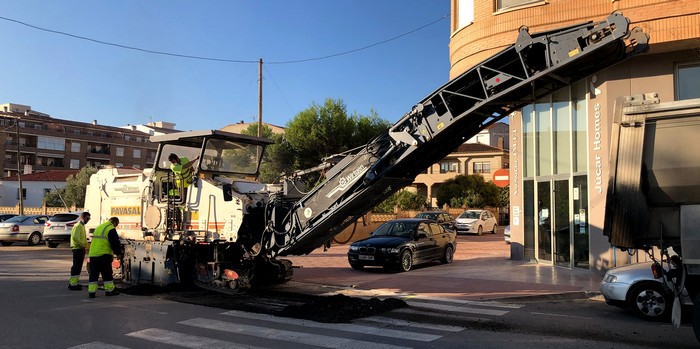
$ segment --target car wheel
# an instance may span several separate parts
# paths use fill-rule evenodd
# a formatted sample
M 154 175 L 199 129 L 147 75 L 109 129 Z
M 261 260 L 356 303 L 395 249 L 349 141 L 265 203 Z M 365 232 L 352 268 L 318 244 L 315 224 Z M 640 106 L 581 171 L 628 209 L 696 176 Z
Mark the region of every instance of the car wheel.
M 452 246 L 451 245 L 447 245 L 449 246 L 446 246 L 443 257 L 440 261 L 444 264 L 448 264 L 453 262 L 454 250 Z
M 628 304 L 629 310 L 637 316 L 645 320 L 652 321 L 667 320 L 671 312 L 673 299 L 663 288 L 661 284 L 657 282 L 644 282 L 633 286 L 628 293 Z
M 480 225 L 477 229 L 477 235 L 480 236 L 482 235 L 483 231 L 483 227 Z
M 410 251 L 408 250 L 404 250 L 401 255 L 400 259 L 400 263 L 399 267 L 400 271 L 405 272 L 409 271 L 412 267 L 413 263 L 412 255 Z
M 364 267 L 364 265 L 358 264 L 351 264 L 349 265 L 353 268 L 351 269 L 358 270 L 362 270 Z
M 47 247 L 52 248 L 57 248 L 58 244 L 59 245 L 58 243 L 50 242 L 47 241 L 46 244 Z
M 4 246 L 9 246 L 13 244 L 13 242 L 1 241 L 3 242 L 0 242 L 1 245 Z
M 495 234 L 498 227 L 497 223 L 496 225 L 495 223 L 491 232 L 491 234 Z
M 34 233 L 31 233 L 27 241 L 30 246 L 38 245 L 41 241 L 41 234 L 37 232 L 32 232 Z

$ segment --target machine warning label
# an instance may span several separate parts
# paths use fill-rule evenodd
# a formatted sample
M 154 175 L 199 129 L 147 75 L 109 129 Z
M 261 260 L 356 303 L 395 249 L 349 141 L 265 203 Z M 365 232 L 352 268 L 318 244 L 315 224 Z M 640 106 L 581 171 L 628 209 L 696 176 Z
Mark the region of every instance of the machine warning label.
M 124 216 L 137 215 L 141 215 L 141 207 L 139 206 L 119 206 L 117 207 L 111 207 L 110 214 L 112 216 Z

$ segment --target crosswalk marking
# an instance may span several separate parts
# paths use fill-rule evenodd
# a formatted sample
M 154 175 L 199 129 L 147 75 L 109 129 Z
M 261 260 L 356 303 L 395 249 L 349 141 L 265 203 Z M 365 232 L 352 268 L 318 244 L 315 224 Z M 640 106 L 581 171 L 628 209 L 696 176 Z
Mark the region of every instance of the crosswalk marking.
M 82 344 L 80 345 L 67 348 L 68 349 L 130 349 L 130 348 L 122 346 L 114 345 L 96 341 L 97 342 L 93 342 Z
M 408 327 L 414 327 L 435 330 L 450 332 L 459 332 L 466 329 L 464 327 L 445 325 L 422 323 L 412 321 L 397 319 L 381 316 L 373 316 L 370 317 L 359 319 L 359 321 L 364 322 L 380 323 L 380 324 L 397 326 Z
M 456 321 L 462 321 L 483 322 L 491 322 L 493 321 L 489 318 L 476 317 L 470 316 L 466 316 L 451 314 L 439 314 L 440 318 L 445 319 L 453 319 Z M 398 313 L 416 315 L 426 315 L 425 311 L 414 308 L 400 308 L 392 311 L 392 313 Z
M 387 344 L 377 343 L 352 339 L 307 333 L 289 331 L 264 327 L 241 324 L 202 318 L 195 318 L 179 322 L 180 324 L 220 331 L 283 341 L 300 343 L 307 345 L 312 345 L 327 348 L 350 349 L 362 348 L 365 349 L 391 349 L 408 348 Z
M 240 317 L 249 319 L 269 321 L 271 322 L 302 326 L 306 327 L 327 329 L 366 334 L 371 334 L 377 336 L 396 338 L 419 341 L 428 342 L 441 338 L 443 336 L 412 332 L 367 326 L 353 324 L 321 323 L 308 320 L 280 317 L 264 314 L 250 313 L 233 310 L 222 313 L 224 315 Z
M 461 306 L 449 305 L 434 303 L 418 302 L 408 301 L 407 304 L 412 307 L 428 308 L 429 309 L 443 311 L 463 313 L 480 314 L 484 315 L 501 316 L 507 314 L 509 311 L 482 308 L 478 308 L 466 306 Z
M 129 336 L 154 342 L 188 348 L 199 348 L 204 349 L 208 348 L 245 349 L 263 349 L 263 347 L 259 347 L 219 340 L 200 336 L 184 334 L 163 329 L 154 328 L 150 328 L 126 334 Z

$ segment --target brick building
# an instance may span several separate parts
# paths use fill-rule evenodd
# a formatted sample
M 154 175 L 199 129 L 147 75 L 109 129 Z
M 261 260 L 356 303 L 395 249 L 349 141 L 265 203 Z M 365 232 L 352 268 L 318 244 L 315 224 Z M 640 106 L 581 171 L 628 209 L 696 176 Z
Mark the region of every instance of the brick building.
M 149 142 L 150 134 L 139 130 L 135 127 L 124 128 L 100 125 L 96 121 L 88 123 L 53 118 L 46 114 L 31 110 L 30 106 L 8 103 L 0 105 L 0 153 L 4 155 L 0 160 L 0 165 L 3 171 L 3 177 L 18 173 L 18 168 L 24 173 L 42 172 L 69 169 L 79 169 L 86 166 L 98 167 L 104 165 L 111 165 L 119 167 L 147 168 L 153 165 L 157 147 Z
M 537 101 L 510 115 L 510 157 L 511 257 L 529 259 L 541 263 L 573 268 L 581 268 L 601 273 L 608 268 L 627 263 L 637 258 L 611 247 L 603 231 L 608 172 L 609 132 L 615 100 L 620 96 L 656 92 L 662 102 L 700 97 L 700 1 L 691 0 L 452 0 L 450 55 L 451 66 L 450 77 L 454 78 L 489 57 L 515 42 L 520 27 L 526 25 L 532 33 L 603 19 L 617 10 L 630 19 L 631 27 L 640 27 L 651 37 L 649 52 L 618 65 L 609 67 Z

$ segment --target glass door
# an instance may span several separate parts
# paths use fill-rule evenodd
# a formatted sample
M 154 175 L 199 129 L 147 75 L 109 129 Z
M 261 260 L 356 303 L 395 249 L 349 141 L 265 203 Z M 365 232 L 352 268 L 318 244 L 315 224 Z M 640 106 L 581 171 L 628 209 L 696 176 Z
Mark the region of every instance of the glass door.
M 554 197 L 554 206 L 552 214 L 554 221 L 553 223 L 554 229 L 553 237 L 555 250 L 554 255 L 556 256 L 555 261 L 556 265 L 569 266 L 571 258 L 571 238 L 569 202 L 569 179 L 563 180 L 555 180 L 553 193 Z
M 536 258 L 541 261 L 552 261 L 552 234 L 551 195 L 551 181 L 537 182 L 537 195 L 538 201 L 537 208 L 538 216 L 537 237 Z

